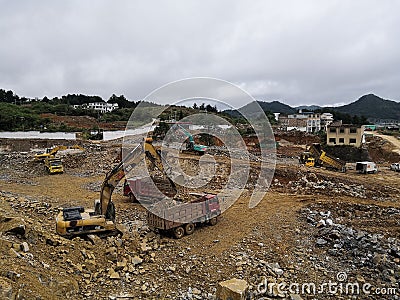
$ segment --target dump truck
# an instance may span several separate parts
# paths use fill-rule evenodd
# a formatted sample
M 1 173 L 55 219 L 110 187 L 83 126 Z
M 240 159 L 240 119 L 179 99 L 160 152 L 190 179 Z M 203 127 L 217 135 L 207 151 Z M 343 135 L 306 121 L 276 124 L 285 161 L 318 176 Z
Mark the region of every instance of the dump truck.
M 183 202 L 172 207 L 157 210 L 155 214 L 153 210 L 148 210 L 147 219 L 148 226 L 153 229 L 157 229 L 162 232 L 168 232 L 172 233 L 174 237 L 178 239 L 182 238 L 185 234 L 188 235 L 192 234 L 197 226 L 201 224 L 208 224 L 212 226 L 216 225 L 221 212 L 220 204 L 217 195 L 208 193 L 198 194 L 190 194 L 197 197 L 194 200 L 186 203 Z
M 48 157 L 44 159 L 45 170 L 50 174 L 52 174 L 63 173 L 64 171 L 62 161 L 60 158 L 50 157 Z
M 328 169 L 331 169 L 342 172 L 346 172 L 346 163 L 338 158 L 334 157 L 323 150 L 322 149 L 320 144 L 316 143 L 311 145 L 307 151 L 303 152 L 300 156 L 300 162 L 310 167 L 319 166 L 323 166 Z

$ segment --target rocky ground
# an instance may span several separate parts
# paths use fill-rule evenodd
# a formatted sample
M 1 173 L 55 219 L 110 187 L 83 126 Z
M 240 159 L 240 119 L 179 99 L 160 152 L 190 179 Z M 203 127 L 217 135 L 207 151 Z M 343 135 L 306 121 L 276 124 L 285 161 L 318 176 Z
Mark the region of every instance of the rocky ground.
M 360 175 L 351 169 L 345 174 L 318 168 L 308 168 L 298 165 L 295 158 L 305 146 L 289 142 L 286 136 L 278 152 L 278 162 L 270 190 L 256 208 L 248 209 L 249 197 L 257 176 L 251 176 L 239 200 L 223 214 L 217 226 L 199 226 L 194 234 L 178 240 L 151 230 L 146 224 L 146 211 L 138 204 L 123 196 L 121 187 L 115 190 L 113 197 L 117 210 L 117 222 L 124 234 L 120 237 L 100 238 L 94 235 L 84 238 L 65 239 L 55 234 L 55 217 L 61 207 L 80 205 L 91 207 L 97 198 L 104 175 L 118 162 L 120 151 L 116 143 L 87 144 L 84 152 L 62 153 L 65 169 L 65 174 L 48 176 L 41 165 L 33 161 L 33 153 L 9 152 L 0 154 L 0 299 L 215 299 L 218 282 L 234 278 L 247 280 L 249 287 L 247 299 L 398 299 L 400 295 L 399 285 L 400 275 L 400 173 L 391 172 L 383 157 L 378 174 Z M 214 155 L 219 166 L 214 180 L 207 190 L 216 191 L 226 182 L 230 162 L 223 150 Z M 198 157 L 187 155 L 183 158 L 186 171 L 195 173 Z M 252 175 L 257 173 L 257 157 L 252 157 Z

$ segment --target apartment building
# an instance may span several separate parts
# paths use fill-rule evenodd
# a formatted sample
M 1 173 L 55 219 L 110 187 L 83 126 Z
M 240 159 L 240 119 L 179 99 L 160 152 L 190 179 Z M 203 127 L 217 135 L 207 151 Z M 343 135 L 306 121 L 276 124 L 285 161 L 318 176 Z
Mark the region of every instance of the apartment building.
M 352 145 L 350 146 L 360 147 L 364 141 L 364 126 L 360 125 L 347 124 L 343 124 L 340 122 L 335 122 L 327 126 L 327 145 L 333 146 L 336 145 Z

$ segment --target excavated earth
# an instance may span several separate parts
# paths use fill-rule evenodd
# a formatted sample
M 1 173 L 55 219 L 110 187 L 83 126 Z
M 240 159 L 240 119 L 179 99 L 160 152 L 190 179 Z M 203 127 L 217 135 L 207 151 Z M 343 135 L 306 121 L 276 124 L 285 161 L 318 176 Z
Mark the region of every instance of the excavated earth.
M 115 142 L 87 144 L 85 152 L 73 151 L 60 152 L 64 162 L 65 174 L 47 176 L 41 164 L 33 161 L 34 152 L 2 152 L 0 158 L 0 299 L 214 299 L 218 282 L 234 278 L 244 279 L 251 285 L 246 295 L 247 299 L 400 299 L 400 174 L 389 170 L 389 161 L 381 156 L 378 174 L 358 175 L 351 164 L 346 174 L 318 168 L 309 168 L 299 165 L 296 158 L 306 146 L 289 142 L 290 136 L 280 143 L 275 174 L 270 187 L 260 204 L 251 210 L 248 205 L 252 190 L 256 182 L 260 165 L 257 156 L 250 156 L 251 164 L 250 177 L 238 200 L 224 212 L 216 226 L 199 226 L 194 233 L 179 240 L 151 230 L 147 226 L 145 209 L 122 195 L 121 185 L 114 191 L 113 198 L 117 211 L 117 224 L 124 234 L 120 237 L 101 238 L 94 236 L 69 240 L 58 236 L 55 231 L 55 217 L 61 207 L 80 205 L 91 208 L 98 197 L 103 178 L 119 161 L 120 149 Z M 227 181 L 232 159 L 223 151 L 216 151 L 214 157 L 218 166 L 212 181 L 203 191 L 218 192 Z M 198 156 L 186 154 L 180 158 L 183 169 L 190 175 L 198 173 Z M 379 153 L 374 144 L 373 155 Z M 316 290 L 312 290 L 309 284 L 315 284 Z M 234 157 L 236 164 L 241 157 Z

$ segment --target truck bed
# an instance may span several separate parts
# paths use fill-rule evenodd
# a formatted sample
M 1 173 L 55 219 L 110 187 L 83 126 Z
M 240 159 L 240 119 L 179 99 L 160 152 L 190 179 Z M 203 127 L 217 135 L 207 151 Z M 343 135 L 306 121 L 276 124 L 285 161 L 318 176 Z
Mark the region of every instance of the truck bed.
M 330 167 L 338 170 L 344 172 L 346 163 L 337 158 L 334 157 L 323 151 L 319 159 L 322 161 L 324 166 L 326 167 Z
M 220 213 L 220 207 L 218 199 L 216 195 L 207 194 L 189 203 L 185 203 L 161 210 L 156 215 L 148 210 L 147 221 L 149 226 L 163 230 L 168 230 L 189 223 L 203 223 L 219 215 Z

